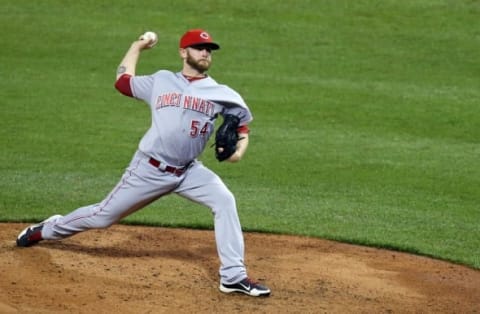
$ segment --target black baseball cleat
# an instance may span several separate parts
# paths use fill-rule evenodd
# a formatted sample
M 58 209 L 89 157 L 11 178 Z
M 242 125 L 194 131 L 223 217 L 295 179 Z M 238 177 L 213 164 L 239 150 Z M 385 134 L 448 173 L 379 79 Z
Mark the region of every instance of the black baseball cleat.
M 41 233 L 42 228 L 43 230 L 43 224 L 38 224 L 27 227 L 18 235 L 16 242 L 17 246 L 22 247 L 28 247 L 33 245 L 37 243 L 42 240 Z
M 220 283 L 219 288 L 221 292 L 227 293 L 238 292 L 257 297 L 262 296 L 269 296 L 271 292 L 270 289 L 253 281 L 248 278 L 246 278 L 241 281 L 235 284 L 228 284 Z
M 24 229 L 18 236 L 16 242 L 17 246 L 22 247 L 28 247 L 33 245 L 43 240 L 41 233 L 42 230 L 45 223 L 49 221 L 57 219 L 63 216 L 60 215 L 55 215 L 37 224 L 32 225 Z

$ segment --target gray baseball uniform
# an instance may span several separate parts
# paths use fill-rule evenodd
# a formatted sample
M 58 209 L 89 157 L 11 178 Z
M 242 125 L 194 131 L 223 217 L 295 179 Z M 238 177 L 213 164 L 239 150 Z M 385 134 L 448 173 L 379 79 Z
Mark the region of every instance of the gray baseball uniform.
M 152 117 L 151 126 L 142 139 L 136 152 L 118 184 L 100 203 L 79 208 L 68 214 L 48 222 L 43 227 L 42 238 L 52 240 L 65 238 L 80 232 L 95 228 L 106 228 L 123 218 L 167 194 L 174 193 L 209 207 L 213 212 L 216 244 L 221 264 L 220 269 L 221 281 L 226 284 L 237 282 L 247 276 L 244 261 L 244 242 L 234 197 L 220 178 L 196 159 L 201 154 L 214 130 L 214 122 L 218 115 L 233 114 L 241 117 L 241 125 L 247 125 L 252 119 L 251 112 L 240 95 L 228 87 L 217 83 L 210 77 L 190 82 L 182 74 L 163 70 L 151 75 L 131 77 L 130 84 L 133 97 L 142 100 L 149 105 Z

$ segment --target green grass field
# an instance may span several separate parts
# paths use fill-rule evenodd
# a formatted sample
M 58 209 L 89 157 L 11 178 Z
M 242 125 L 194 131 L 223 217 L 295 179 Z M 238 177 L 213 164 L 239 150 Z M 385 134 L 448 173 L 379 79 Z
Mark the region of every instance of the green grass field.
M 2 125 L 0 129 L 0 220 L 24 222 L 42 219 L 55 213 L 67 213 L 80 206 L 100 201 L 117 182 L 151 121 L 147 107 L 116 92 L 113 87 L 116 68 L 131 42 L 147 29 L 160 33 L 160 42 L 153 50 L 143 53 L 137 72 L 145 75 L 161 68 L 178 70 L 180 66 L 177 50 L 178 39 L 187 28 L 205 27 L 223 47 L 214 56 L 214 64 L 210 74 L 218 81 L 231 86 L 243 95 L 254 115 L 249 151 L 242 162 L 234 165 L 218 163 L 214 158 L 212 149 L 207 149 L 201 159 L 223 177 L 236 196 L 244 230 L 303 235 L 400 250 L 431 256 L 480 268 L 480 62 L 478 56 L 480 45 L 480 2 L 468 0 L 349 1 L 345 0 L 299 1 L 250 0 L 242 1 L 211 0 L 201 1 L 117 1 L 3 0 L 0 9 L 1 44 L 0 63 L 0 110 Z M 168 196 L 126 219 L 124 223 L 201 228 L 213 228 L 210 211 L 176 196 Z

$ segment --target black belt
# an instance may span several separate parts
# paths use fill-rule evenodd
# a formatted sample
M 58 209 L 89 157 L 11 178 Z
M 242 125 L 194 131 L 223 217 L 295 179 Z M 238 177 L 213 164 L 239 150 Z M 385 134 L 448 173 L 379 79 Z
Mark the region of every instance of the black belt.
M 171 173 L 177 176 L 181 176 L 184 172 L 185 173 L 191 163 L 191 162 L 185 166 L 180 168 L 178 168 L 171 166 L 162 164 L 161 162 L 155 159 L 150 157 L 149 159 L 149 163 L 160 170 L 163 171 Z

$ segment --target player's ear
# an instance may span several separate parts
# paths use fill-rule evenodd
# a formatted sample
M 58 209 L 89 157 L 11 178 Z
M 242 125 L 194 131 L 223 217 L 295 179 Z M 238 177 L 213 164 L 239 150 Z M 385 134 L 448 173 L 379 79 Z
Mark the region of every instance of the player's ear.
M 182 59 L 186 59 L 187 57 L 187 50 L 184 48 L 179 48 L 179 54 Z

